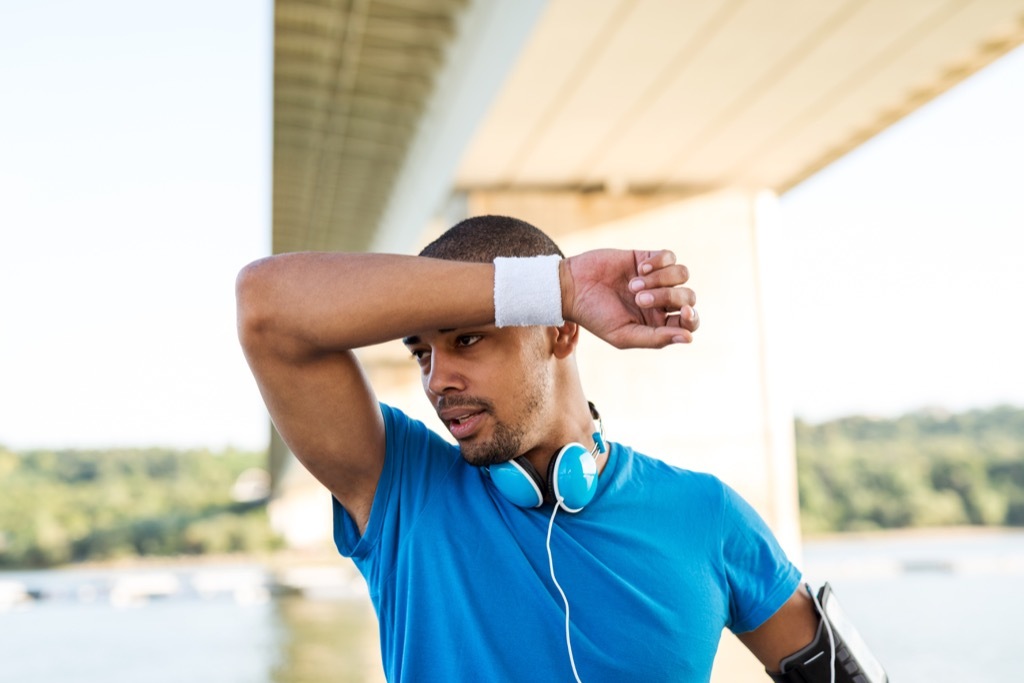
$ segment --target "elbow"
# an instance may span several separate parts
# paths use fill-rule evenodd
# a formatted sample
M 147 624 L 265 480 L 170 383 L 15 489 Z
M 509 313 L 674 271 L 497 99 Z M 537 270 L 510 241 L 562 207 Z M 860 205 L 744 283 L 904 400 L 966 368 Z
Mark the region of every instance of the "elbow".
M 268 259 L 263 259 L 246 265 L 238 274 L 235 284 L 237 333 L 243 349 L 249 351 L 259 344 L 259 339 L 264 338 L 269 327 L 270 317 L 268 302 L 268 290 L 269 268 Z

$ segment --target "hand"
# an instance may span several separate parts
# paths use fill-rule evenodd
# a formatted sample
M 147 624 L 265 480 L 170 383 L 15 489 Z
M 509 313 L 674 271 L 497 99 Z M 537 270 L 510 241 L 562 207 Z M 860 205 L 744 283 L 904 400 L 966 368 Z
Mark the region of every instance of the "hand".
M 586 252 L 562 261 L 561 276 L 565 316 L 617 348 L 660 348 L 675 343 L 689 343 L 699 325 L 693 290 L 682 286 L 689 278 L 687 267 L 675 262 L 675 255 L 670 251 L 628 251 L 605 249 Z

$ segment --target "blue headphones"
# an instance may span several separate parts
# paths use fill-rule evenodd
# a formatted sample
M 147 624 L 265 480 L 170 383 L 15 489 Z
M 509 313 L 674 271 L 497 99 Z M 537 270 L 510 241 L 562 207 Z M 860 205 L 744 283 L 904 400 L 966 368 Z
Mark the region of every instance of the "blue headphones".
M 590 403 L 591 414 L 598 421 L 599 431 L 593 434 L 594 448 L 590 450 L 578 443 L 571 443 L 562 447 L 551 460 L 548 467 L 546 487 L 536 469 L 526 458 L 521 456 L 507 462 L 489 466 L 485 469 L 496 487 L 506 499 L 520 507 L 529 508 L 539 507 L 546 502 L 555 503 L 565 511 L 575 513 L 583 509 L 592 499 L 596 492 L 598 479 L 596 452 L 606 452 L 601 420 L 594 405 Z

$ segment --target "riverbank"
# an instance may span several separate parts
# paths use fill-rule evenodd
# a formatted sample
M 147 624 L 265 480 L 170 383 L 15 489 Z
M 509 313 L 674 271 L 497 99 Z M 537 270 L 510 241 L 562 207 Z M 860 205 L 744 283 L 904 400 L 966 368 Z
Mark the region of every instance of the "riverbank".
M 135 556 L 66 564 L 47 568 L 20 568 L 0 569 L 0 577 L 5 573 L 51 570 L 127 570 L 160 567 L 191 567 L 208 565 L 225 566 L 259 565 L 272 570 L 285 569 L 298 566 L 335 566 L 352 567 L 351 563 L 339 555 L 333 547 L 326 545 L 312 549 L 286 549 L 257 553 L 214 553 L 204 554 Z M 956 539 L 1024 535 L 1024 527 L 962 525 L 939 527 L 919 527 L 860 531 L 802 534 L 803 545 L 842 542 L 863 542 L 940 539 Z

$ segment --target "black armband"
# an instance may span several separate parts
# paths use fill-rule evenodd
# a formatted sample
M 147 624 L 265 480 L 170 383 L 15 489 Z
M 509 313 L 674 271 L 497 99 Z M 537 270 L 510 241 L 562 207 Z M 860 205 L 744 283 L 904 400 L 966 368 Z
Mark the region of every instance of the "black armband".
M 810 594 L 821 617 L 814 640 L 808 646 L 781 660 L 779 673 L 768 672 L 772 679 L 778 683 L 888 683 L 888 677 L 884 669 L 866 645 L 860 635 L 840 607 L 829 584 L 825 583 L 816 597 Z

